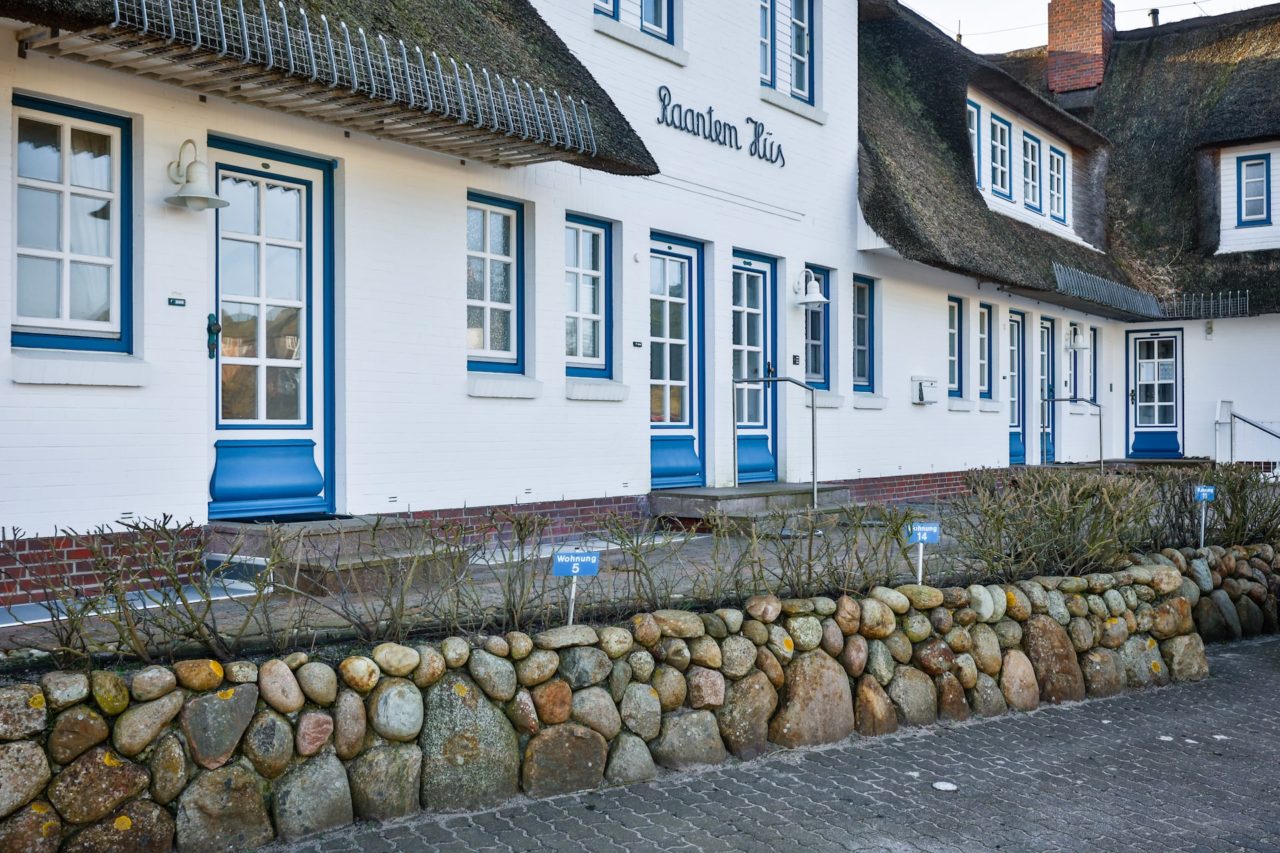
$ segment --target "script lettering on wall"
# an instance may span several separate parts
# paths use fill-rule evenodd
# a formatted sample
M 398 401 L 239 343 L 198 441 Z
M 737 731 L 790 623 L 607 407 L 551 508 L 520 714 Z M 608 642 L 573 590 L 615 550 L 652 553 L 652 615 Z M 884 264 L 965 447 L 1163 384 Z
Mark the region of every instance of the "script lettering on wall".
M 749 116 L 744 119 L 750 132 L 740 135 L 739 125 L 718 118 L 712 105 L 701 111 L 674 101 L 670 87 L 660 84 L 657 93 L 660 110 L 657 120 L 658 124 L 699 137 L 719 146 L 739 151 L 744 150 L 742 139 L 744 135 L 748 138 L 746 149 L 749 156 L 785 168 L 786 162 L 782 144 L 776 141 L 764 121 Z

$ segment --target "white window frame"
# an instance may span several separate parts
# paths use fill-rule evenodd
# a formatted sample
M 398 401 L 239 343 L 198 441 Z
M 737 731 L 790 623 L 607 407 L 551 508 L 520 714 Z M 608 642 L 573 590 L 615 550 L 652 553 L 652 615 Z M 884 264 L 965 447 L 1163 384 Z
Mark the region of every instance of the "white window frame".
M 473 209 L 483 214 L 483 250 L 478 251 L 467 248 L 467 259 L 477 258 L 483 261 L 484 298 L 474 299 L 468 295 L 466 302 L 467 308 L 481 308 L 484 312 L 483 337 L 484 346 L 479 348 L 468 347 L 468 358 L 478 360 L 516 363 L 521 350 L 520 329 L 520 301 L 522 297 L 520 285 L 519 218 L 516 211 L 510 207 L 471 200 L 467 203 L 468 218 Z M 511 270 L 510 286 L 511 302 L 503 302 L 490 299 L 492 266 L 494 260 L 509 263 Z M 498 350 L 491 347 L 491 316 L 496 310 L 510 313 L 510 350 Z M 510 239 L 510 255 L 491 251 L 491 219 L 492 215 L 501 215 L 508 220 Z
M 15 215 L 14 256 L 11 267 L 13 287 L 11 307 L 14 331 L 48 334 L 74 334 L 86 337 L 119 338 L 122 314 L 120 273 L 121 265 L 123 217 L 127 212 L 122 211 L 122 136 L 120 128 L 27 107 L 14 107 L 12 139 L 14 187 L 12 196 Z M 18 194 L 21 187 L 59 194 L 60 209 L 58 249 L 25 248 L 17 246 Z M 17 160 L 19 124 L 20 117 L 60 127 L 59 180 L 55 182 L 19 176 Z M 19 314 L 17 268 L 20 257 L 54 260 L 59 263 L 59 318 L 23 316 Z M 111 190 L 106 191 L 71 185 L 71 133 L 74 128 L 109 137 L 111 141 Z M 71 253 L 71 196 L 78 196 L 109 201 L 111 208 L 108 256 L 91 256 Z M 109 321 L 74 320 L 70 316 L 71 298 L 71 265 L 75 261 L 109 268 Z
M 1073 399 L 1078 398 L 1078 382 L 1080 374 L 1080 351 L 1072 348 L 1066 361 L 1066 367 L 1065 386 L 1068 392 L 1068 396 Z M 1083 331 L 1080 324 L 1076 322 L 1069 322 L 1067 330 L 1067 346 L 1070 347 L 1075 340 L 1078 332 L 1083 341 Z
M 967 127 L 975 178 L 975 183 L 978 187 L 982 187 L 981 148 L 981 116 L 982 110 L 980 105 L 972 101 L 968 101 L 966 111 Z
M 611 17 L 616 17 L 617 13 L 617 5 L 620 0 L 594 0 L 594 8 L 596 12 Z
M 978 359 L 978 389 L 980 397 L 987 398 L 992 397 L 992 380 L 993 368 L 991 362 L 991 358 L 993 354 L 992 341 L 992 335 L 994 316 L 994 307 L 985 303 L 979 305 L 977 331 Z
M 830 301 L 814 305 L 806 305 L 804 311 L 804 355 L 805 379 L 807 383 L 829 389 L 830 342 L 829 337 L 829 317 Z M 805 267 L 816 276 L 821 285 L 824 296 L 828 296 L 830 273 L 811 267 Z M 811 358 L 817 365 L 816 370 L 810 370 Z M 818 338 L 811 335 L 816 323 Z
M 760 76 L 761 84 L 768 87 L 776 86 L 776 41 L 775 0 L 759 0 L 759 7 L 761 31 L 759 35 L 760 61 Z
M 1022 137 L 1023 199 L 1026 207 L 1034 212 L 1043 213 L 1042 178 L 1043 147 L 1040 139 L 1024 130 Z
M 579 261 L 578 265 L 572 265 L 565 258 L 565 271 L 566 279 L 571 275 L 576 277 L 576 310 L 566 310 L 566 326 L 571 319 L 576 321 L 576 353 L 565 353 L 567 364 L 580 367 L 602 368 L 606 367 L 607 286 L 607 266 L 609 262 L 606 251 L 608 234 L 605 228 L 570 220 L 565 222 L 566 245 L 571 232 L 577 241 Z M 592 357 L 582 355 L 584 336 L 583 332 L 584 324 L 595 323 L 597 328 L 596 341 L 598 356 Z M 591 267 L 589 260 L 584 258 L 584 235 L 595 235 L 599 241 L 599 269 Z M 587 283 L 591 278 L 595 278 L 598 312 L 583 310 L 589 291 Z M 568 339 L 566 327 L 566 351 Z
M 1011 165 L 1011 142 L 1012 132 L 1011 123 L 997 116 L 993 113 L 988 124 L 990 143 L 989 147 L 990 159 L 991 189 L 993 194 L 1005 200 L 1012 200 Z
M 640 0 L 640 27 L 643 32 L 667 41 L 673 41 L 673 30 L 674 4 L 673 0 L 652 0 L 655 4 L 653 8 L 658 11 L 662 21 L 650 22 L 646 16 L 646 5 L 650 0 Z
M 856 277 L 853 284 L 852 314 L 853 318 L 852 357 L 853 386 L 855 392 L 866 393 L 874 393 L 874 282 Z M 858 366 L 858 355 L 865 353 L 866 374 L 860 374 Z M 865 299 L 859 300 L 859 294 L 865 294 Z M 865 306 L 865 310 L 860 310 L 860 304 Z
M 814 10 L 810 0 L 790 0 L 788 53 L 791 93 L 794 97 L 810 103 L 814 98 L 811 82 L 814 77 L 813 61 L 814 23 L 812 19 Z M 802 67 L 804 73 L 797 75 L 796 71 L 798 66 Z M 801 42 L 797 51 L 797 41 Z
M 1238 173 L 1239 185 L 1238 190 L 1240 198 L 1238 213 L 1240 226 L 1269 224 L 1271 220 L 1270 177 L 1270 157 L 1263 155 L 1240 156 Z M 1253 216 L 1248 213 L 1248 204 L 1253 201 L 1262 202 L 1262 212 Z M 1251 178 L 1247 176 L 1251 167 L 1261 167 L 1261 174 L 1257 177 Z M 1250 195 L 1250 185 L 1258 185 L 1260 192 Z
M 947 340 L 948 348 L 947 364 L 948 368 L 948 392 L 953 395 L 962 393 L 963 383 L 963 314 L 964 304 L 953 297 L 949 297 L 947 302 L 948 310 Z
M 1049 156 L 1048 184 L 1049 194 L 1049 215 L 1053 220 L 1065 224 L 1067 220 L 1067 197 L 1066 193 L 1067 175 L 1067 159 L 1065 153 L 1051 146 Z

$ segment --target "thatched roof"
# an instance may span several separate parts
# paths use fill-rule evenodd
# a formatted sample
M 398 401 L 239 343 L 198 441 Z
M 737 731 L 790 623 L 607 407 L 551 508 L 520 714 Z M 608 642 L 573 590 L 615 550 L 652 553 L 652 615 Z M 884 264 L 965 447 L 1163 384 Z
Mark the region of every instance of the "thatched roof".
M 1164 296 L 1249 290 L 1251 313 L 1280 312 L 1280 250 L 1215 255 L 1219 242 L 1217 146 L 1280 138 L 1280 3 L 1245 11 L 1117 33 L 1103 84 L 1094 97 L 1088 120 L 1115 143 L 1107 183 L 1107 222 L 1113 256 L 1135 286 Z M 1033 48 L 998 58 L 1002 67 L 1034 89 L 1044 91 L 1045 48 Z
M 343 20 L 354 33 L 359 27 L 371 34 L 384 33 L 393 44 L 399 40 L 448 58 L 510 78 L 514 77 L 549 91 L 556 90 L 588 103 L 597 152 L 562 157 L 572 163 L 619 174 L 642 175 L 657 174 L 658 168 L 646 146 L 606 92 L 527 0 L 306 0 L 305 7 L 314 20 L 325 14 L 335 24 Z M 68 31 L 86 30 L 111 24 L 114 19 L 113 0 L 0 0 L 0 16 Z M 224 1 L 228 20 L 235 20 L 235 3 Z M 247 1 L 244 6 L 256 10 L 259 3 Z
M 1124 288 L 1124 273 L 1104 253 L 990 210 L 974 185 L 965 118 L 966 93 L 971 84 L 1070 142 L 1080 158 L 1106 157 L 1107 138 L 1025 87 L 997 66 L 962 47 L 894 0 L 861 0 L 860 11 L 859 69 L 860 79 L 860 204 L 868 224 L 904 258 L 1004 285 L 1012 290 L 1035 293 L 1047 301 L 1086 306 L 1097 313 L 1121 317 L 1151 316 L 1155 306 Z M 1107 282 L 1108 287 L 1072 288 L 1080 280 Z

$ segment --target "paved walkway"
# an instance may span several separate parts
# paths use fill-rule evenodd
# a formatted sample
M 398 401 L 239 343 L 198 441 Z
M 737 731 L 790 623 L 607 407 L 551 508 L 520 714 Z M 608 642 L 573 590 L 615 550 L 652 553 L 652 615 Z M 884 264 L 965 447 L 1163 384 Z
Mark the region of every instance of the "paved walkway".
M 649 784 L 538 801 L 518 800 L 494 811 L 464 816 L 420 816 L 380 826 L 360 825 L 288 849 L 296 851 L 623 851 L 759 851 L 765 853 L 841 850 L 1159 851 L 1278 850 L 1280 841 L 1280 637 L 1211 648 L 1209 681 L 995 719 L 874 739 L 856 739 L 824 749 L 781 752 L 747 763 L 732 762 L 700 773 L 665 777 Z M 935 791 L 934 782 L 952 783 L 956 791 Z

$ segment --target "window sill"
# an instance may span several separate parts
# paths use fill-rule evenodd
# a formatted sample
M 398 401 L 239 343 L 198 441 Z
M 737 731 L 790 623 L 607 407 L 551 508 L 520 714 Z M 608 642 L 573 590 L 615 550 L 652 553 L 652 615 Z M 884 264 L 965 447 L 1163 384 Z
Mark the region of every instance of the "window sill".
M 1001 401 L 990 399 L 983 399 L 979 401 L 979 411 L 985 413 L 1000 413 L 1006 411 L 1005 404 Z
M 604 15 L 594 15 L 594 27 L 595 31 L 623 43 L 667 61 L 679 67 L 684 67 L 688 65 L 690 57 L 688 52 L 656 37 L 647 34 Z
M 959 398 L 949 398 L 947 400 L 947 407 L 949 411 L 958 412 L 970 412 L 974 410 L 974 401 L 969 399 Z
M 819 409 L 836 409 L 842 407 L 845 399 L 842 395 L 837 394 L 828 390 L 818 389 L 814 395 L 815 406 Z M 805 394 L 805 407 L 809 408 L 808 394 Z
M 813 105 L 787 94 L 778 91 L 772 87 L 761 85 L 760 90 L 760 96 L 761 100 L 778 108 L 802 117 L 819 125 L 825 125 L 829 119 L 826 112 Z
M 888 400 L 884 397 L 866 393 L 854 393 L 852 400 L 853 408 L 857 410 L 882 410 L 886 408 Z
M 16 349 L 11 352 L 11 379 L 16 384 L 39 385 L 66 385 L 112 387 L 145 387 L 150 381 L 151 365 L 136 356 L 119 354 L 47 350 L 26 350 Z
M 615 380 L 574 377 L 567 377 L 566 382 L 565 395 L 566 399 L 580 401 L 605 402 L 622 402 L 627 399 L 629 392 L 629 386 Z
M 512 374 L 486 373 L 470 373 L 468 377 L 468 396 L 477 398 L 534 399 L 541 395 L 542 383 L 527 376 Z

